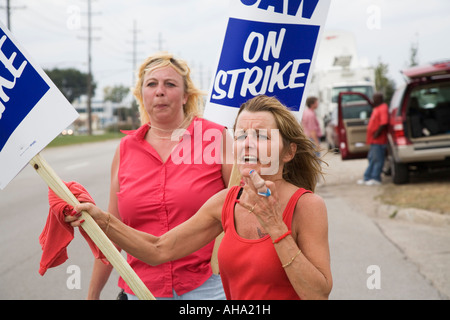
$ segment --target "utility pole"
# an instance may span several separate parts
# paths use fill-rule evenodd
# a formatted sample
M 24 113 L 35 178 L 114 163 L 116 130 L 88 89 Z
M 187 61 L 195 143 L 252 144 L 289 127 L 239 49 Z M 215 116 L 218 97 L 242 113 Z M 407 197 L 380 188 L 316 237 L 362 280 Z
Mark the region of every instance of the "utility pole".
M 99 40 L 99 38 L 94 38 L 92 35 L 92 14 L 93 14 L 91 6 L 91 0 L 87 0 L 87 22 L 88 26 L 87 27 L 87 57 L 88 61 L 87 62 L 88 66 L 87 85 L 87 104 L 88 126 L 88 134 L 92 136 L 92 97 L 93 93 L 92 90 L 93 86 L 92 81 L 93 78 L 92 73 L 92 40 Z M 82 39 L 86 39 L 86 38 L 82 37 Z
M 6 6 L 7 22 L 7 27 L 11 32 L 10 16 L 10 0 L 6 0 Z
M 87 102 L 88 124 L 88 134 L 92 136 L 92 110 L 91 106 L 92 100 L 91 102 L 92 96 L 92 58 L 91 54 L 92 42 L 92 17 L 91 4 L 91 0 L 88 0 L 88 28 L 88 66 L 87 89 Z
M 160 33 L 159 31 L 158 38 L 158 50 L 161 51 L 163 50 L 163 45 L 164 41 L 162 35 L 161 31 Z
M 25 6 L 21 6 L 11 7 L 10 2 L 10 0 L 6 0 L 6 7 L 0 7 L 2 9 L 6 9 L 7 29 L 8 28 L 11 32 L 11 9 L 24 9 L 27 7 Z
M 137 35 L 139 32 L 139 30 L 137 28 L 137 21 L 135 20 L 133 20 L 133 28 L 132 33 L 133 35 L 132 40 L 133 38 L 132 45 L 133 50 L 132 53 L 132 72 L 133 70 L 132 77 L 132 86 L 136 85 L 135 84 L 136 78 L 137 58 L 138 53 L 137 48 L 138 43 L 139 43 L 137 39 Z
M 137 47 L 140 42 L 138 42 L 137 34 L 140 32 L 137 28 L 137 21 L 133 19 L 132 40 L 133 38 L 132 45 L 133 50 L 132 53 L 132 83 L 131 87 L 134 87 L 136 83 L 136 78 L 137 58 L 138 54 Z M 137 121 L 137 113 L 138 107 L 136 102 L 134 98 L 132 98 L 131 103 L 132 117 L 133 127 L 134 129 L 135 124 Z

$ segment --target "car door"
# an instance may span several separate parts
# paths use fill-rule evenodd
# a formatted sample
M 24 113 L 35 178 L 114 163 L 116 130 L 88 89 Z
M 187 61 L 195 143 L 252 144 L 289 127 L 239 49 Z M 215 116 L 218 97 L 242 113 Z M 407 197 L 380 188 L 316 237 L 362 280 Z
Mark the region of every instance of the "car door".
M 355 92 L 340 92 L 338 99 L 338 124 L 337 129 L 339 148 L 342 160 L 365 158 L 367 156 L 370 146 L 366 144 L 366 140 L 367 128 L 371 114 L 373 109 L 372 104 L 368 97 L 363 94 Z

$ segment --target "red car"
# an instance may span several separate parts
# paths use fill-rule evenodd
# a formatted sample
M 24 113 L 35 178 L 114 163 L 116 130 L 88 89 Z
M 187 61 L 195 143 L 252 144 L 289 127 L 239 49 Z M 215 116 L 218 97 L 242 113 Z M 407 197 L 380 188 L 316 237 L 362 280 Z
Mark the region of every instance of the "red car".
M 408 78 L 408 82 L 397 89 L 391 101 L 389 110 L 390 114 L 390 122 L 388 134 L 389 143 L 388 148 L 388 156 L 393 182 L 397 184 L 409 183 L 409 171 L 424 170 L 440 167 L 450 167 L 450 61 L 444 61 L 423 66 L 411 68 L 402 72 Z

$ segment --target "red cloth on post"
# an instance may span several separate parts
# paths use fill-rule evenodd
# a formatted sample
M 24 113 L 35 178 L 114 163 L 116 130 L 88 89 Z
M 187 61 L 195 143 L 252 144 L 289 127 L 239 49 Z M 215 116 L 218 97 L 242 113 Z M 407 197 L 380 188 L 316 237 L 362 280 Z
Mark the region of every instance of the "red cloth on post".
M 72 226 L 64 221 L 65 216 L 73 210 L 73 207 L 60 198 L 49 188 L 48 198 L 50 207 L 45 227 L 40 236 L 39 239 L 43 252 L 41 257 L 39 273 L 43 276 L 48 268 L 55 267 L 65 262 L 68 258 L 67 251 L 67 247 L 74 238 L 74 231 Z M 95 204 L 92 198 L 83 186 L 76 182 L 64 182 L 69 189 L 80 202 L 89 202 Z M 101 259 L 106 265 L 108 263 L 105 257 L 83 229 L 79 228 L 81 233 L 88 243 L 96 259 Z

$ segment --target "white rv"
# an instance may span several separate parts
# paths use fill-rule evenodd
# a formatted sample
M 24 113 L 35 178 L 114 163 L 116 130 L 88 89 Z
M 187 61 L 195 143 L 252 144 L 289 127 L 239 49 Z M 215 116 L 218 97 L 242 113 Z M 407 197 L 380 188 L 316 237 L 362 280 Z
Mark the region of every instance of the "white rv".
M 333 119 L 334 114 L 336 114 L 337 100 L 339 93 L 349 91 L 362 93 L 371 98 L 374 91 L 375 75 L 374 69 L 359 61 L 355 39 L 352 33 L 344 31 L 337 31 L 325 30 L 320 46 L 307 96 L 316 96 L 319 100 L 319 108 L 315 111 L 324 130 L 325 123 Z

